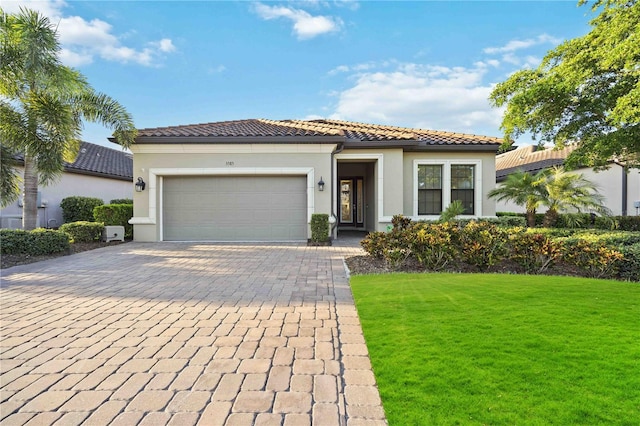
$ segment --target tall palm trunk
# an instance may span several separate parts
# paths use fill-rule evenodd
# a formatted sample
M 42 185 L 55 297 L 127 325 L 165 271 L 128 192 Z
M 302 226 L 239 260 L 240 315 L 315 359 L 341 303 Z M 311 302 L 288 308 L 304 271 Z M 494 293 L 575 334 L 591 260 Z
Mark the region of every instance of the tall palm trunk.
M 30 153 L 25 152 L 24 157 L 24 187 L 23 210 L 23 230 L 32 230 L 37 227 L 38 209 L 37 203 L 38 183 L 38 177 L 36 165 L 34 158 Z

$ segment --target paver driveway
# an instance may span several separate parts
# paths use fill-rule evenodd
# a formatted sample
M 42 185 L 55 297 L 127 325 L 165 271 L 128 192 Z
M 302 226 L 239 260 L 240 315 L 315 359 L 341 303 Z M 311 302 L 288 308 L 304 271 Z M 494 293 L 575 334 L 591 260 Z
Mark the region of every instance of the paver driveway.
M 343 264 L 342 256 L 360 252 L 356 245 L 311 248 L 303 245 L 250 245 L 175 243 L 129 243 L 1 271 L 0 414 L 2 425 L 29 424 L 266 425 L 335 425 L 386 424 Z

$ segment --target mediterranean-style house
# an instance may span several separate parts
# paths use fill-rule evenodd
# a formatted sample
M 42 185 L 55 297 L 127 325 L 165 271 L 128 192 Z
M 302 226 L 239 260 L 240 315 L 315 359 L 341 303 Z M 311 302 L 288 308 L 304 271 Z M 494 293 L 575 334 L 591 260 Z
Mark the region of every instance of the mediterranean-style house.
M 605 197 L 605 204 L 615 216 L 637 215 L 640 204 L 640 169 L 627 169 L 622 164 L 612 161 L 608 169 L 600 171 L 585 167 L 573 170 L 597 185 L 599 193 Z M 501 183 L 510 174 L 517 170 L 535 173 L 547 168 L 562 166 L 565 160 L 576 147 L 571 145 L 561 149 L 546 148 L 533 145 L 526 145 L 496 156 L 496 183 Z M 500 201 L 496 203 L 496 212 L 512 212 L 525 213 L 525 208 L 510 202 Z M 541 208 L 540 213 L 544 212 L 545 208 Z
M 495 215 L 495 203 L 486 196 L 495 186 L 495 158 L 501 139 L 464 134 L 332 120 L 281 120 L 247 119 L 242 120 L 157 128 L 141 129 L 132 147 L 134 178 L 139 183 L 134 194 L 134 240 L 141 241 L 305 241 L 310 237 L 309 223 L 313 213 L 329 214 L 334 239 L 340 230 L 386 230 L 394 214 L 400 214 L 417 219 L 435 219 L 454 200 L 462 200 L 467 217 L 490 217 Z
M 74 162 L 65 164 L 63 174 L 59 180 L 47 186 L 39 185 L 38 204 L 38 227 L 55 228 L 63 224 L 63 217 L 60 203 L 64 198 L 72 196 L 80 196 L 100 198 L 107 204 L 113 199 L 131 199 L 133 194 L 132 175 L 132 155 L 120 149 L 113 149 L 82 141 L 78 156 Z M 22 212 L 21 199 L 3 208 L 0 212 L 0 228 L 22 228 Z M 17 167 L 19 174 L 23 173 L 23 167 Z M 19 165 L 23 159 L 18 158 Z

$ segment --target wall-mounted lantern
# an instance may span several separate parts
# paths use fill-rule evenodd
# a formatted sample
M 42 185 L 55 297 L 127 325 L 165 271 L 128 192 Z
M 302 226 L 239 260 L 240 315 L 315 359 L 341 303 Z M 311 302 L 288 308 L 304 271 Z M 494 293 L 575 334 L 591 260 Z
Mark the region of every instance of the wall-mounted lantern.
M 135 184 L 135 188 L 136 192 L 141 192 L 145 189 L 146 185 L 146 183 L 144 182 L 142 177 L 138 177 L 137 180 L 137 182 Z
M 325 182 L 324 182 L 322 177 L 321 177 L 319 182 L 318 183 L 318 187 L 319 191 L 324 191 Z

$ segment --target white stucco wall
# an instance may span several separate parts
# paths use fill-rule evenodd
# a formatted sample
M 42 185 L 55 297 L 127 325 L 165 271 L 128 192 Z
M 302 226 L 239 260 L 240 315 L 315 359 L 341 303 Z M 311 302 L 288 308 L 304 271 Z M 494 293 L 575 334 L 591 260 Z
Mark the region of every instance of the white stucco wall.
M 72 196 L 80 196 L 100 198 L 107 204 L 113 199 L 133 198 L 134 187 L 132 182 L 93 176 L 65 172 L 57 182 L 46 187 L 40 186 L 39 189 L 41 201 L 46 207 L 38 209 L 38 227 L 58 227 L 63 223 L 62 212 L 60 205 L 62 199 Z M 21 228 L 22 209 L 17 201 L 0 210 L 0 227 L 7 228 Z M 22 174 L 22 169 L 17 170 Z
M 599 193 L 605 197 L 605 205 L 612 211 L 613 215 L 619 216 L 623 214 L 622 197 L 622 178 L 623 168 L 614 164 L 609 169 L 597 172 L 592 169 L 585 168 L 576 170 L 575 173 L 581 173 L 584 177 L 597 185 Z M 640 170 L 635 169 L 630 171 L 627 176 L 627 215 L 636 215 L 636 210 L 634 207 L 634 201 L 640 201 Z M 519 206 L 509 202 L 500 201 L 496 203 L 496 212 L 510 212 L 525 213 L 525 206 Z M 542 208 L 537 212 L 544 213 L 547 208 Z

